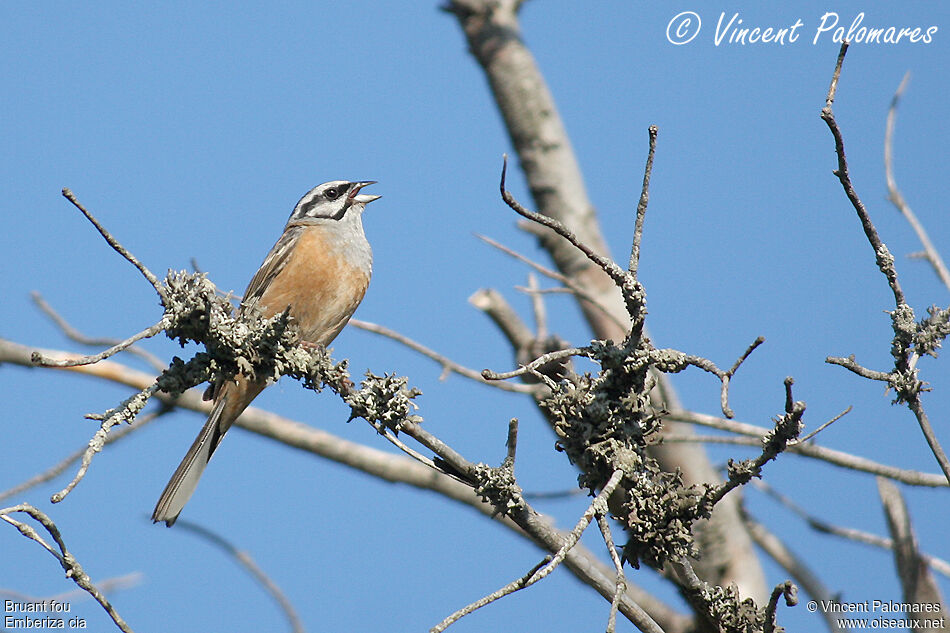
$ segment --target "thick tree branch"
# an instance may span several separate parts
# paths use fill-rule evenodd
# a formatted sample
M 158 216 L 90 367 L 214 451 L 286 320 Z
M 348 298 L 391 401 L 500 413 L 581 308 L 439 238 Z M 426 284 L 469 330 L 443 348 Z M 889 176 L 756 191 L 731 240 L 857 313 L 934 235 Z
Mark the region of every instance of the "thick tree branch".
M 487 517 L 495 516 L 496 510 L 491 504 L 483 502 L 473 491 L 471 487 L 416 461 L 346 440 L 330 433 L 252 406 L 246 410 L 234 424 L 259 435 L 331 460 L 389 482 L 407 484 L 417 488 L 431 491 L 476 510 Z M 678 613 L 630 581 L 620 603 L 620 612 L 630 619 L 643 617 L 644 611 L 668 633 L 686 632 L 691 619 Z M 615 573 L 579 543 L 567 556 L 565 564 L 580 580 L 593 588 L 608 601 L 613 601 L 616 588 Z M 139 391 L 154 382 L 155 376 L 125 366 L 114 361 L 103 361 L 97 364 L 56 369 L 125 385 Z M 524 529 L 507 517 L 497 516 L 495 520 L 548 551 L 558 551 L 564 534 L 552 527 L 552 519 L 532 511 L 523 515 Z M 164 403 L 208 415 L 211 404 L 203 399 L 201 390 L 192 389 L 175 398 L 159 391 L 154 397 Z M 33 348 L 0 339 L 0 365 L 7 363 L 38 369 L 29 359 Z M 55 358 L 70 357 L 66 352 L 44 349 L 42 354 Z M 459 455 L 457 463 L 463 467 L 467 462 Z M 440 448 L 438 440 L 431 438 L 432 447 Z

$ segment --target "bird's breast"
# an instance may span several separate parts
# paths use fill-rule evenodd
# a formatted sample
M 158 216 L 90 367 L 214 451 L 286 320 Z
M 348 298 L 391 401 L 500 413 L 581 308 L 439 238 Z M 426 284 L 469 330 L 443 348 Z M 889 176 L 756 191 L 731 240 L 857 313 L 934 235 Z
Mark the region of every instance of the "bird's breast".
M 353 244 L 351 240 L 342 241 L 321 226 L 315 226 L 305 229 L 298 238 L 287 261 L 262 295 L 260 301 L 265 315 L 269 316 L 281 312 L 290 306 L 290 313 L 299 328 L 302 340 L 321 345 L 328 345 L 342 329 L 361 301 L 367 289 L 371 274 L 371 261 L 364 256 L 370 249 L 361 233 L 362 244 Z

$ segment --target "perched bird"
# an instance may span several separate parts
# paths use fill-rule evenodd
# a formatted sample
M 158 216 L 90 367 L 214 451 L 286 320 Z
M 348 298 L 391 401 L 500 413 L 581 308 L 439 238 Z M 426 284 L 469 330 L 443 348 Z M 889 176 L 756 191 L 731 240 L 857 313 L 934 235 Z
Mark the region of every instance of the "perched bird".
M 301 198 L 295 207 L 281 235 L 250 282 L 242 298 L 241 313 L 257 308 L 265 318 L 287 311 L 298 328 L 300 342 L 326 346 L 340 333 L 363 298 L 371 277 L 372 253 L 363 231 L 361 216 L 365 206 L 381 196 L 360 194 L 361 189 L 376 181 L 332 181 L 317 186 Z M 213 408 L 205 424 L 164 490 L 153 512 L 152 520 L 172 526 L 194 491 L 201 475 L 224 435 L 247 406 L 267 385 L 266 380 L 256 381 L 238 374 L 231 380 L 218 382 L 213 387 Z

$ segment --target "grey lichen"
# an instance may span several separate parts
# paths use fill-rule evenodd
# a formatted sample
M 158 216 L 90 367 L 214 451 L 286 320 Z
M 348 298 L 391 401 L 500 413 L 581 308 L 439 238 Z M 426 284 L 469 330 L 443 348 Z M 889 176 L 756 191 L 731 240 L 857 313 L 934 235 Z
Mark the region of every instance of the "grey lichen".
M 492 504 L 497 514 L 507 514 L 524 505 L 522 490 L 516 481 L 512 467 L 492 467 L 479 462 L 475 465 L 474 482 L 474 491 L 484 501 Z
M 378 376 L 367 370 L 360 389 L 343 395 L 351 410 L 350 419 L 362 418 L 372 423 L 377 422 L 397 433 L 404 422 L 418 423 L 422 421 L 421 417 L 411 413 L 417 406 L 412 400 L 421 394 L 420 389 L 408 387 L 408 378 L 391 374 Z

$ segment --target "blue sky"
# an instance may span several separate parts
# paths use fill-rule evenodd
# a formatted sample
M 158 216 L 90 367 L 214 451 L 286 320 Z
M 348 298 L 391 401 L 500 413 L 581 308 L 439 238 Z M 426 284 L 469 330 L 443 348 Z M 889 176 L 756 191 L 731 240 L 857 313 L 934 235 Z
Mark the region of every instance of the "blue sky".
M 544 258 L 496 194 L 502 154 L 512 150 L 485 84 L 454 19 L 429 2 L 383 3 L 281 3 L 7 3 L 0 11 L 0 127 L 4 267 L 0 336 L 30 345 L 76 349 L 29 301 L 37 290 L 79 329 L 91 335 L 127 337 L 160 317 L 154 292 L 58 193 L 66 185 L 130 249 L 155 272 L 189 267 L 192 257 L 222 290 L 242 292 L 298 198 L 315 184 L 332 179 L 379 180 L 364 226 L 375 251 L 375 277 L 357 316 L 395 329 L 471 367 L 506 369 L 513 363 L 502 337 L 466 300 L 478 287 L 498 287 L 527 318 L 526 268 L 483 245 L 472 233 L 486 234 L 532 256 Z M 856 188 L 897 262 L 903 287 L 917 313 L 948 298 L 929 268 L 905 256 L 920 249 L 911 230 L 887 202 L 881 150 L 887 106 L 906 70 L 913 74 L 899 112 L 894 156 L 898 183 L 934 241 L 950 258 L 950 224 L 946 220 L 950 11 L 943 3 L 813 2 L 649 6 L 645 3 L 532 1 L 524 5 L 521 26 L 559 105 L 612 252 L 626 260 L 650 124 L 660 129 L 641 263 L 654 341 L 728 365 L 760 334 L 767 338 L 732 382 L 732 406 L 740 420 L 764 426 L 783 409 L 783 377 L 796 377 L 795 396 L 807 402 L 810 430 L 852 404 L 854 411 L 819 436 L 820 443 L 893 465 L 937 472 L 916 424 L 880 387 L 824 363 L 825 356 L 853 354 L 871 368 L 888 368 L 892 297 L 836 178 L 832 139 L 819 115 L 839 47 L 828 33 L 811 43 L 824 13 L 834 10 L 845 27 L 863 12 L 865 26 L 938 27 L 931 43 L 857 44 L 849 50 L 835 106 Z M 251 555 L 290 596 L 310 630 L 426 630 L 450 612 L 525 573 L 542 553 L 473 513 L 236 430 L 217 454 L 184 516 L 220 532 Z M 141 584 L 113 595 L 114 605 L 136 630 L 278 630 L 281 615 L 233 562 L 188 533 L 151 526 L 146 515 L 202 422 L 196 414 L 179 411 L 98 455 L 88 476 L 61 505 L 47 502 L 65 479 L 18 496 L 49 512 L 93 580 L 141 572 Z M 349 328 L 332 345 L 358 375 L 365 369 L 406 374 L 425 394 L 418 400 L 428 428 L 474 461 L 500 462 L 508 418 L 521 418 L 518 476 L 526 490 L 567 490 L 576 476 L 529 401 L 454 378 L 439 382 L 439 367 L 392 342 Z M 82 415 L 106 410 L 129 392 L 68 374 L 0 367 L 0 395 L 6 412 L 0 490 L 19 483 L 84 444 L 96 427 Z M 850 601 L 900 598 L 889 554 L 813 533 L 769 499 L 750 490 L 747 507 L 817 568 L 828 587 Z M 790 455 L 767 467 L 766 480 L 826 520 L 882 534 L 886 531 L 873 479 Z M 496 630 L 530 617 L 541 630 L 597 630 L 606 620 L 608 605 L 564 571 L 455 625 L 457 631 Z M 330 394 L 314 395 L 288 379 L 264 393 L 255 404 L 380 449 L 391 449 Z M 0 586 L 35 596 L 71 590 L 53 559 L 9 528 L 0 530 Z M 947 559 L 947 492 L 905 489 L 923 550 Z M 795 43 L 715 46 L 715 23 L 738 12 L 745 26 L 782 28 L 803 22 Z M 924 359 L 919 366 L 934 390 L 924 396 L 939 438 L 950 446 L 947 362 Z M 686 406 L 714 415 L 718 411 L 718 382 L 689 370 L 673 379 Z M 552 330 L 580 345 L 590 337 L 570 301 L 553 295 L 548 303 Z M 671 18 L 695 10 L 704 26 L 692 43 L 674 47 L 665 36 Z M 575 499 L 537 503 L 563 526 L 572 525 L 587 501 Z M 800 607 L 780 613 L 789 628 L 816 630 L 816 617 Z M 88 600 L 72 606 L 96 630 L 107 630 L 107 616 Z M 166 339 L 146 344 L 165 359 L 183 352 Z M 714 460 L 752 455 L 746 448 L 716 448 Z M 512 171 L 511 189 L 529 203 L 519 171 Z M 650 571 L 630 574 L 648 587 L 661 586 Z M 770 585 L 786 577 L 769 564 Z

